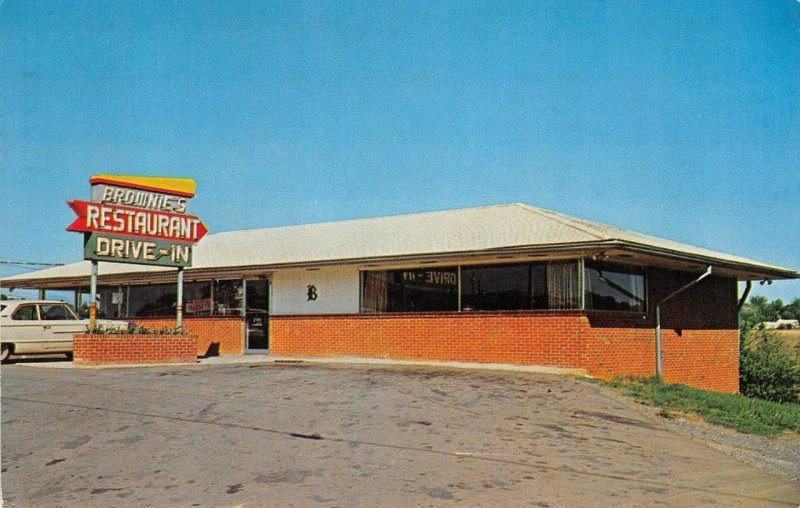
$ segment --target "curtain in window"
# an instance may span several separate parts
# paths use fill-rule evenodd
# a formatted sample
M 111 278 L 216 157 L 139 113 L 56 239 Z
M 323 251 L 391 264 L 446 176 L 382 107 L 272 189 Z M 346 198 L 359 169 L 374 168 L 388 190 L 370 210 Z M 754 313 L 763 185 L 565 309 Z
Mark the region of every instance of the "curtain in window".
M 364 280 L 363 299 L 362 303 L 364 312 L 386 312 L 388 309 L 388 300 L 389 272 L 364 272 Z
M 573 262 L 565 263 L 552 263 L 548 265 L 547 274 L 548 300 L 548 309 L 574 309 L 579 308 L 579 286 L 577 264 Z

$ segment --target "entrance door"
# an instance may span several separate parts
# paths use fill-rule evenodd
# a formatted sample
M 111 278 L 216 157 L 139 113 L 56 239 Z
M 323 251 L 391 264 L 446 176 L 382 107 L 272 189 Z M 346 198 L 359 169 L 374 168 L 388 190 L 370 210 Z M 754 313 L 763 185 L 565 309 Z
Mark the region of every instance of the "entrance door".
M 246 289 L 246 311 L 245 315 L 246 327 L 246 348 L 249 350 L 265 350 L 269 349 L 268 330 L 269 298 L 269 279 L 248 279 L 245 281 Z

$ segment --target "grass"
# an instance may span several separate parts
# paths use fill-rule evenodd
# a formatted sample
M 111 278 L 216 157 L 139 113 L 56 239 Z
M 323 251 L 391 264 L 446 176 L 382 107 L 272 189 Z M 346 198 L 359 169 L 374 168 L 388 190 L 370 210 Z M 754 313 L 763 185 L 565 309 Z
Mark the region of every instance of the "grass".
M 788 351 L 793 352 L 797 355 L 800 355 L 800 329 L 793 329 L 791 330 L 774 330 L 773 332 L 777 334 L 781 339 L 785 346 Z
M 710 423 L 721 425 L 745 433 L 773 436 L 786 431 L 800 432 L 800 404 L 786 403 L 782 404 L 751 398 L 738 394 L 725 394 L 692 388 L 685 385 L 663 383 L 654 378 L 641 379 L 622 378 L 604 384 L 619 392 L 632 397 L 642 403 L 662 408 L 664 416 L 671 417 L 677 414 L 695 415 Z

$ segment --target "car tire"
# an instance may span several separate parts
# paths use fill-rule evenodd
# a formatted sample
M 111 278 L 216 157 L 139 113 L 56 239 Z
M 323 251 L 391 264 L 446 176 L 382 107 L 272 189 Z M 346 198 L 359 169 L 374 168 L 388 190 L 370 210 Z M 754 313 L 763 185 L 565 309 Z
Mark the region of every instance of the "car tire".
M 2 343 L 0 346 L 0 363 L 6 363 L 8 360 L 13 350 L 13 346 L 10 344 Z

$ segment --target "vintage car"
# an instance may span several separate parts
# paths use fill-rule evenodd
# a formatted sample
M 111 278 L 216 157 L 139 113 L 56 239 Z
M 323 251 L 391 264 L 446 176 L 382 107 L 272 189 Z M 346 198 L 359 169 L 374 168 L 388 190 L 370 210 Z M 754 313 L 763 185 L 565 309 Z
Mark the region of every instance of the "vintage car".
M 69 305 L 61 301 L 39 300 L 1 300 L 0 305 L 0 362 L 5 362 L 11 354 L 25 355 L 30 354 L 64 353 L 71 359 L 73 346 L 73 334 L 87 331 L 90 319 L 80 319 Z M 127 328 L 128 322 L 121 321 L 97 320 L 97 323 L 106 327 Z

